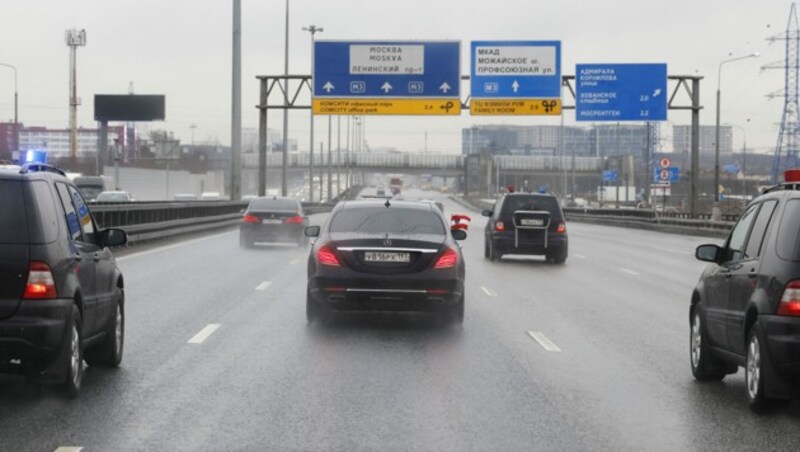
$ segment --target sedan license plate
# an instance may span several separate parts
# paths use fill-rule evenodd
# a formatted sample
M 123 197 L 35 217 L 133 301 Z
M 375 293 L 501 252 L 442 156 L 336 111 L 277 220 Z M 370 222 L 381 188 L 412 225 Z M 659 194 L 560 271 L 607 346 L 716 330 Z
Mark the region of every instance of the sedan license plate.
M 410 263 L 410 254 L 401 252 L 365 252 L 364 257 L 365 262 L 376 262 L 399 263 Z
M 282 220 L 278 219 L 264 219 L 262 222 L 262 224 L 281 224 L 282 222 Z
M 540 219 L 536 219 L 526 218 L 520 220 L 520 224 L 523 226 L 543 226 L 544 224 L 544 220 Z

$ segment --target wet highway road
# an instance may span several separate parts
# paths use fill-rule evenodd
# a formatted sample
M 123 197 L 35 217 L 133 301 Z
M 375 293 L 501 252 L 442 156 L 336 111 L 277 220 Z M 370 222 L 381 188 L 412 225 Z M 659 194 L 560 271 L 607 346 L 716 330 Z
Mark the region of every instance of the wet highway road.
M 340 316 L 327 326 L 305 324 L 305 249 L 265 245 L 253 250 L 239 250 L 237 232 L 232 231 L 132 252 L 118 260 L 126 278 L 126 345 L 122 368 L 114 370 L 87 369 L 80 399 L 69 400 L 53 387 L 37 388 L 14 376 L 0 376 L 0 450 L 47 451 L 71 445 L 88 451 L 135 450 L 799 450 L 800 401 L 765 416 L 753 415 L 746 406 L 743 371 L 719 383 L 699 384 L 692 379 L 688 361 L 688 300 L 703 265 L 692 258 L 694 247 L 711 239 L 570 223 L 570 256 L 565 266 L 549 265 L 538 259 L 506 259 L 493 263 L 483 259 L 483 218 L 474 213 L 470 238 L 463 243 L 467 264 L 466 318 L 462 328 L 443 327 L 425 318 L 412 316 Z M 441 195 L 411 193 L 444 200 L 447 213 L 466 211 Z

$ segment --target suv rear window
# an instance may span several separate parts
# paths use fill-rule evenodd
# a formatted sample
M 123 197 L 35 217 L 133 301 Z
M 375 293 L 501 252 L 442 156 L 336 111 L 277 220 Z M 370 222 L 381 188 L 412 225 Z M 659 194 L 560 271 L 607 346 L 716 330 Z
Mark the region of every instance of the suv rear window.
M 28 229 L 22 189 L 22 182 L 18 180 L 0 180 L 0 243 L 5 244 L 21 244 L 28 243 Z
M 405 208 L 376 206 L 377 207 L 364 207 L 345 209 L 338 212 L 331 221 L 330 232 L 335 233 L 355 232 L 364 233 L 391 234 L 445 234 L 444 225 L 439 215 L 432 211 L 417 209 L 409 209 Z
M 778 232 L 777 249 L 778 255 L 785 260 L 800 261 L 800 199 L 790 199 L 787 204 L 783 214 Z
M 503 203 L 501 214 L 505 216 L 510 215 L 514 212 L 519 210 L 542 211 L 550 212 L 552 218 L 560 217 L 560 210 L 555 197 L 549 196 L 507 196 Z

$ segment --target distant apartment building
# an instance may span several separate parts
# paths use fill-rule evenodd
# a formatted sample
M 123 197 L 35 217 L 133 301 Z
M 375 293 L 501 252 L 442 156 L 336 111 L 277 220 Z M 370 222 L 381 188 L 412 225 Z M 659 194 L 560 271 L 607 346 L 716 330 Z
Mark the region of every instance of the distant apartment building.
M 259 140 L 258 129 L 254 128 L 244 128 L 242 131 L 242 153 L 246 154 L 251 153 L 257 153 L 258 151 Z M 272 129 L 267 129 L 267 151 L 276 151 L 282 148 L 282 136 L 279 131 Z M 293 139 L 289 139 L 289 150 L 297 150 L 297 140 Z
M 52 129 L 45 127 L 19 125 L 19 145 L 15 146 L 14 123 L 0 123 L 0 158 L 12 158 L 15 151 L 24 152 L 28 150 L 45 150 L 51 158 L 61 158 L 70 156 L 70 129 Z M 76 153 L 78 157 L 94 156 L 97 152 L 99 140 L 99 129 L 93 129 L 79 128 L 76 135 L 77 141 Z M 119 144 L 124 148 L 127 142 L 124 124 L 117 126 L 109 126 L 109 145 Z
M 685 125 L 675 125 L 673 128 L 673 148 L 674 152 L 689 152 L 691 149 L 691 126 Z M 715 153 L 716 134 L 716 126 L 699 126 L 699 148 L 700 154 L 711 154 Z M 731 154 L 733 146 L 732 126 L 720 126 L 720 154 Z

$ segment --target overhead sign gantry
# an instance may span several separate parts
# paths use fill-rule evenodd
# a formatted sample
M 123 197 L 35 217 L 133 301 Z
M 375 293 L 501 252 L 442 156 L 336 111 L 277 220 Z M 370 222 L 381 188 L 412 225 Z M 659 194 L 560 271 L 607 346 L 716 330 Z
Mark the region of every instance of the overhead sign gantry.
M 561 115 L 561 41 L 472 41 L 471 46 L 471 96 L 470 111 L 472 115 Z
M 461 115 L 460 86 L 460 41 L 326 41 L 315 41 L 314 50 L 313 91 L 312 110 L 314 114 L 333 115 Z

